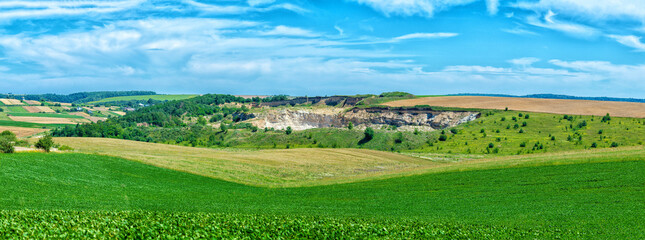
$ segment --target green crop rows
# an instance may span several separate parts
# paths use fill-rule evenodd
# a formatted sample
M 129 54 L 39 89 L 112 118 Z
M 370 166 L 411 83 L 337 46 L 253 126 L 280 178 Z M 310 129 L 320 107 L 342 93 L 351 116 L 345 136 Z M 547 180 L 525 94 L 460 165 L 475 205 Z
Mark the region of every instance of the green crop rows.
M 198 230 L 215 224 L 205 224 L 212 219 L 216 222 L 241 222 L 232 226 L 227 224 L 225 230 L 208 229 L 204 236 L 226 236 L 252 234 L 249 238 L 279 236 L 299 238 L 292 232 L 312 229 L 335 230 L 344 235 L 333 235 L 328 237 L 367 238 L 378 237 L 380 227 L 392 232 L 392 237 L 431 237 L 435 229 L 446 238 L 489 236 L 493 238 L 573 238 L 594 236 L 600 238 L 644 238 L 645 226 L 637 223 L 645 222 L 645 165 L 644 156 L 623 156 L 616 162 L 512 168 L 430 174 L 337 185 L 295 188 L 264 188 L 247 186 L 159 168 L 117 158 L 78 154 L 29 154 L 0 155 L 0 207 L 5 210 L 2 225 L 17 226 L 25 231 L 37 231 L 37 235 L 69 232 L 68 225 L 48 223 L 77 217 L 75 213 L 48 211 L 64 209 L 84 212 L 76 225 L 87 232 L 100 230 L 99 224 L 91 225 L 92 221 L 107 221 L 112 226 L 105 226 L 106 233 L 120 229 L 114 236 L 126 236 L 128 229 L 115 226 L 140 226 L 137 234 L 167 234 L 179 236 L 184 231 L 196 236 Z M 222 215 L 181 215 L 180 212 L 226 214 Z M 117 211 L 144 211 L 137 217 Z M 26 236 L 17 230 L 5 230 L 5 234 Z M 46 212 L 22 212 L 26 209 L 41 210 Z M 39 228 L 30 224 L 54 230 L 30 230 Z M 278 216 L 274 222 L 261 220 Z M 311 236 L 325 238 L 312 230 Z M 17 219 L 10 214 L 27 214 Z M 428 226 L 427 232 L 418 229 L 422 226 Z M 375 222 L 361 223 L 372 218 Z M 157 211 L 167 212 L 158 216 Z M 419 232 L 407 231 L 408 227 Z M 64 238 L 72 235 L 62 235 L 58 238 Z M 248 226 L 246 231 L 239 226 Z M 325 217 L 320 223 L 318 217 Z

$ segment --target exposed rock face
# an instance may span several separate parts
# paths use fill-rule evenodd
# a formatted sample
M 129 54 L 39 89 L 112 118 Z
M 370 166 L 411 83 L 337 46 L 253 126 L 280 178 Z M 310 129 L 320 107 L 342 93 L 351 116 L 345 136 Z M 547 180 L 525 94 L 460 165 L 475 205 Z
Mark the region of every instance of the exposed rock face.
M 470 121 L 474 120 L 479 117 L 480 113 L 474 112 L 436 111 L 420 109 L 399 110 L 383 109 L 362 109 L 356 108 L 348 111 L 323 109 L 319 110 L 293 110 L 285 109 L 264 113 L 259 115 L 257 120 L 252 121 L 255 125 L 261 128 L 265 127 L 279 129 L 286 129 L 289 125 L 295 130 L 302 130 L 314 128 L 339 127 L 345 127 L 351 122 L 359 128 L 363 128 L 367 126 L 392 125 L 399 127 L 406 126 L 418 126 L 427 129 L 441 129 L 455 126 Z

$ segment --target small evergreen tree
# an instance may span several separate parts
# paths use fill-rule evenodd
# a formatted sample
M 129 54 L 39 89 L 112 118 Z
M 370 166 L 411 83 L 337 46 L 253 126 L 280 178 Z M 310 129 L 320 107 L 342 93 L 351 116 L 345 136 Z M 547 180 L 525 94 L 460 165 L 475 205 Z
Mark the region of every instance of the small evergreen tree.
M 349 129 L 347 130 L 352 130 L 354 126 L 352 122 L 349 122 L 347 128 Z
M 293 131 L 292 127 L 290 126 L 289 125 L 286 129 L 285 133 L 288 135 L 290 135 Z

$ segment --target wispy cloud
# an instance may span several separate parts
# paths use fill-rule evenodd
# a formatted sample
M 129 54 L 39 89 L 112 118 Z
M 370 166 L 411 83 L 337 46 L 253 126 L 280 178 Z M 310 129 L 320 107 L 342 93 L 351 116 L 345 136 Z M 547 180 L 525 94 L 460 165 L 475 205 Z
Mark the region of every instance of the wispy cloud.
M 298 6 L 290 3 L 276 4 L 269 4 L 274 1 L 249 1 L 249 6 L 237 5 L 227 5 L 211 4 L 203 3 L 193 0 L 184 0 L 184 2 L 195 7 L 202 11 L 212 14 L 231 15 L 235 15 L 248 13 L 253 12 L 268 12 L 278 10 L 286 10 L 301 14 L 308 12 L 308 10 Z
M 529 16 L 527 19 L 527 23 L 534 26 L 540 27 L 562 32 L 568 35 L 581 38 L 590 38 L 597 37 L 600 33 L 597 29 L 587 26 L 580 24 L 564 21 L 555 18 L 557 14 L 549 10 L 542 19 L 535 16 Z
M 498 12 L 499 4 L 499 0 L 486 0 L 487 8 L 488 13 L 491 15 L 496 15 Z
M 301 28 L 291 27 L 280 25 L 272 29 L 267 31 L 261 31 L 260 33 L 261 35 L 272 36 L 288 36 L 309 37 L 315 37 L 320 35 L 307 30 Z
M 645 51 L 645 44 L 640 41 L 641 37 L 639 37 L 632 35 L 608 35 L 608 37 L 613 39 L 622 44 L 629 47 L 633 48 L 638 51 Z
M 523 9 L 544 12 L 551 10 L 572 17 L 579 19 L 595 21 L 627 20 L 631 21 L 641 22 L 645 21 L 645 1 L 637 0 L 614 0 L 610 1 L 604 0 L 545 0 L 533 1 L 521 0 L 511 6 Z
M 0 2 L 0 19 L 40 18 L 44 17 L 87 14 L 96 13 L 110 13 L 134 8 L 144 2 L 144 0 L 126 0 L 122 1 L 10 1 Z
M 454 0 L 450 1 L 438 0 L 398 0 L 394 1 L 390 0 L 351 0 L 358 3 L 366 5 L 388 16 L 392 15 L 411 16 L 416 15 L 426 17 L 432 17 L 436 12 L 445 10 L 457 6 L 469 4 L 478 0 Z
M 448 33 L 440 32 L 438 33 L 416 33 L 408 34 L 401 36 L 393 38 L 394 41 L 399 41 L 413 39 L 431 39 L 444 38 L 448 38 L 455 37 L 459 35 L 458 33 Z

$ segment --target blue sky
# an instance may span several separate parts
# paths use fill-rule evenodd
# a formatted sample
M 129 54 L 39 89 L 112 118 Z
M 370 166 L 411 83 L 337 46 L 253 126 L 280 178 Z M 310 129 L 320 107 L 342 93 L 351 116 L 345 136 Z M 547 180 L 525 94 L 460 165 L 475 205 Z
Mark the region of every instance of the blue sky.
M 645 0 L 451 0 L 293 0 L 190 0 L 18 1 L 0 1 L 0 93 L 65 93 L 106 90 L 151 90 L 163 93 L 211 93 L 317 95 L 376 93 L 387 91 L 406 91 L 417 94 L 480 93 L 523 94 L 550 93 L 586 96 L 645 97 L 645 27 Z

